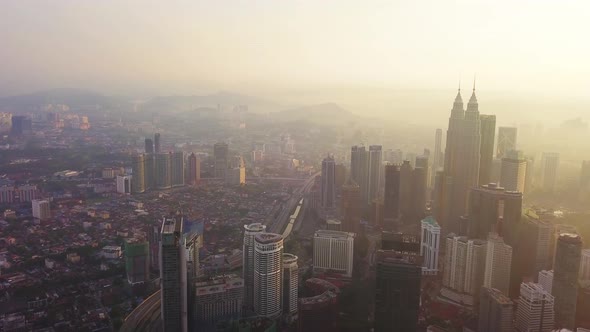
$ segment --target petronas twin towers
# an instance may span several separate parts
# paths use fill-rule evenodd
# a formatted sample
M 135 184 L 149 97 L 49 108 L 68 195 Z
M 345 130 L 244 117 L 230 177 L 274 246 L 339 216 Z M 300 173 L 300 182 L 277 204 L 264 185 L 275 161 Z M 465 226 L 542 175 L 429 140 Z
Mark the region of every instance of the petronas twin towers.
M 444 166 L 444 170 L 436 189 L 438 191 L 436 195 L 441 201 L 436 203 L 436 215 L 446 233 L 451 232 L 460 232 L 459 228 L 461 217 L 467 215 L 469 190 L 478 186 L 480 162 L 480 144 L 481 140 L 480 123 L 480 114 L 474 88 L 465 111 L 460 89 L 457 94 L 451 112 L 447 133 Z

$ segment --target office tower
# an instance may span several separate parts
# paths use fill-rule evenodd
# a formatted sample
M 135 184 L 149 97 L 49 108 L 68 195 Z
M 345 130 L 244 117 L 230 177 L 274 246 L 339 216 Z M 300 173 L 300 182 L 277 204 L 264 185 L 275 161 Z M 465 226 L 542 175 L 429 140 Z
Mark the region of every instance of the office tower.
M 213 153 L 214 159 L 214 177 L 224 179 L 229 165 L 229 155 L 228 144 L 220 142 L 215 144 L 214 145 Z
M 517 140 L 517 128 L 513 127 L 498 127 L 498 135 L 497 150 L 496 155 L 498 159 L 500 159 L 506 156 L 508 152 L 512 150 L 516 150 Z
M 552 293 L 552 288 L 554 275 L 553 270 L 543 270 L 538 273 L 538 282 L 542 287 L 544 290 L 550 294 Z
M 158 189 L 167 189 L 171 187 L 171 167 L 172 162 L 171 153 L 161 153 L 155 155 L 155 187 Z
M 283 253 L 282 259 L 283 271 L 283 288 L 282 292 L 283 302 L 282 301 L 283 314 L 291 319 L 295 318 L 297 314 L 298 300 L 298 257 L 292 254 L 287 253 Z
M 353 146 L 351 149 L 351 179 L 359 186 L 361 195 L 361 199 L 362 205 L 368 205 L 368 167 L 369 155 L 364 146 Z
M 367 204 L 369 204 L 380 196 L 381 178 L 383 165 L 382 162 L 382 147 L 379 145 L 369 145 L 368 180 L 368 189 Z
M 465 112 L 463 108 L 463 102 L 459 91 L 455 100 L 448 125 L 444 169 L 445 173 L 444 188 L 439 188 L 442 192 L 442 201 L 438 205 L 441 227 L 447 231 L 457 231 L 459 219 L 467 213 L 469 190 L 478 185 L 479 177 L 480 147 L 481 142 L 479 113 L 477 100 L 474 89 Z
M 520 295 L 517 308 L 516 321 L 516 329 L 520 332 L 527 332 L 531 331 L 546 332 L 552 331 L 554 326 L 554 297 L 542 288 L 541 285 L 529 282 L 520 284 Z
M 470 240 L 465 237 L 459 237 L 452 233 L 447 236 L 445 244 L 446 248 L 446 252 L 444 260 L 443 286 L 449 291 L 442 291 L 442 295 L 456 302 L 462 302 L 468 305 L 473 305 L 475 300 L 479 298 L 479 293 L 484 282 L 486 263 L 486 253 L 487 245 L 486 241 L 478 239 Z
M 513 332 L 513 304 L 511 300 L 499 290 L 491 288 L 483 288 L 480 295 L 479 308 L 479 313 L 478 332 Z
M 182 217 L 177 216 L 173 218 L 165 218 L 162 224 L 160 244 L 160 264 L 161 314 L 164 332 L 175 331 L 188 331 L 187 280 L 186 254 L 182 245 L 183 223 Z
M 508 191 L 515 191 L 523 193 L 525 192 L 527 162 L 521 151 L 512 150 L 507 153 L 506 157 L 502 158 L 500 180 L 500 186 L 504 187 Z
M 399 201 L 399 206 L 400 212 L 403 218 L 409 218 L 413 214 L 414 210 L 413 193 L 414 189 L 413 187 L 414 183 L 413 169 L 409 161 L 406 159 L 400 167 Z
M 151 269 L 158 272 L 160 268 L 159 263 L 160 237 L 161 229 L 161 222 L 158 221 L 156 225 L 149 225 L 148 229 L 147 234 L 149 245 L 149 253 L 150 265 Z
M 580 187 L 586 189 L 590 189 L 590 160 L 583 160 L 580 175 Z
M 554 271 L 554 277 L 552 289 L 552 294 L 555 298 L 555 320 L 556 326 L 563 328 L 574 329 L 578 287 L 578 279 L 581 256 L 582 240 L 578 234 L 560 234 L 557 244 Z
M 431 186 L 434 186 L 435 182 L 436 173 L 443 167 L 442 152 L 441 148 L 442 138 L 442 129 L 436 129 L 435 136 L 435 147 L 434 151 L 432 168 L 431 173 Z
M 155 133 L 154 138 L 154 152 L 155 154 L 159 154 L 162 152 L 161 149 L 160 133 Z
M 553 227 L 554 227 L 551 240 L 550 246 L 550 250 L 551 260 L 552 264 L 551 267 L 555 267 L 555 261 L 557 257 L 556 255 L 556 251 L 559 238 L 562 234 L 566 234 L 570 233 L 573 234 L 577 234 L 577 228 L 574 226 L 566 224 L 554 224 Z
M 375 306 L 375 319 L 374 332 L 399 331 L 416 331 L 417 327 L 420 304 L 420 290 L 422 269 L 419 265 L 412 262 L 407 258 L 385 258 L 377 262 L 376 275 Z
M 255 247 L 254 254 L 254 305 L 255 313 L 259 316 L 273 319 L 279 317 L 282 312 L 282 301 L 283 273 L 282 268 L 283 246 L 283 238 L 280 234 L 266 233 L 259 233 L 254 236 L 254 243 Z
M 129 284 L 143 283 L 149 281 L 149 266 L 150 262 L 149 257 L 149 246 L 148 242 L 135 239 L 128 239 L 125 243 L 125 261 L 127 280 Z
M 482 114 L 480 117 L 481 132 L 480 153 L 479 185 L 483 185 L 492 182 L 491 180 L 492 164 L 494 156 L 494 152 L 496 119 L 496 115 L 486 115 Z
M 421 221 L 421 247 L 420 254 L 423 258 L 423 274 L 428 275 L 436 275 L 438 272 L 438 262 L 440 238 L 440 227 L 436 221 L 431 215 Z
M 415 219 L 421 218 L 424 216 L 424 212 L 426 208 L 426 201 L 427 181 L 428 177 L 427 172 L 427 168 L 417 167 L 412 171 L 412 185 L 411 189 L 412 193 L 412 200 L 411 198 L 412 209 L 411 216 Z
M 195 325 L 198 326 L 198 331 L 204 331 L 213 330 L 216 324 L 222 321 L 236 320 L 242 318 L 242 305 L 244 298 L 244 280 L 233 274 L 216 276 L 199 281 L 195 283 L 194 311 L 193 315 Z
M 254 237 L 258 234 L 264 233 L 266 230 L 266 226 L 260 223 L 253 223 L 248 225 L 244 225 L 243 254 L 243 277 L 245 285 L 244 307 L 250 311 L 254 309 L 254 260 L 255 244 Z
M 146 154 L 153 154 L 154 152 L 154 144 L 152 140 L 153 139 L 146 138 L 145 141 L 144 146 L 144 150 Z
M 495 231 L 504 237 L 504 228 L 519 224 L 522 211 L 522 193 L 514 192 L 508 192 L 503 188 L 493 184 L 480 186 L 479 188 L 473 188 L 470 195 L 469 214 L 469 233 L 471 238 L 485 239 L 489 232 Z
M 330 156 L 323 159 L 322 163 L 321 176 L 321 184 L 320 188 L 321 192 L 321 207 L 324 209 L 331 209 L 335 207 L 335 163 L 334 158 Z
M 200 170 L 201 162 L 199 158 L 193 153 L 191 153 L 188 158 L 188 176 L 189 184 L 192 185 L 197 185 L 200 181 Z
M 581 252 L 581 258 L 579 275 L 579 279 L 584 281 L 589 280 L 590 280 L 590 249 L 583 249 Z
M 192 294 L 194 282 L 201 275 L 200 260 L 200 251 L 203 246 L 203 231 L 200 227 L 198 222 L 186 220 L 184 220 L 183 229 L 183 234 L 182 243 L 185 249 L 186 255 L 187 272 L 189 284 L 189 289 Z
M 44 200 L 35 199 L 31 201 L 32 207 L 32 214 L 34 218 L 42 220 L 48 219 L 51 217 L 50 206 L 49 201 L 45 200 Z
M 184 186 L 185 182 L 184 157 L 184 153 L 180 151 L 170 153 L 170 178 L 171 186 L 174 187 Z
M 385 177 L 384 200 L 384 208 L 383 213 L 384 223 L 383 228 L 387 230 L 393 230 L 395 226 L 395 221 L 399 218 L 400 198 L 400 168 L 396 165 L 389 164 L 385 166 Z
M 557 179 L 559 164 L 559 153 L 543 153 L 542 158 L 542 177 L 543 181 L 542 184 L 542 188 L 547 191 L 554 191 Z
M 354 240 L 355 233 L 321 230 L 315 231 L 313 242 L 313 271 L 315 275 L 329 272 L 337 273 L 349 278 L 352 277 Z
M 524 192 L 531 192 L 531 191 L 534 187 L 535 162 L 535 160 L 533 156 L 525 156 L 526 163 L 525 180 L 525 187 Z
M 346 181 L 346 169 L 345 165 L 341 164 L 336 164 L 335 167 L 335 186 L 339 191 Z
M 128 175 L 118 175 L 116 178 L 116 187 L 117 193 L 126 194 L 130 194 L 132 190 L 132 177 Z
M 509 294 L 512 258 L 512 247 L 504 243 L 503 239 L 495 233 L 490 233 L 487 241 L 486 260 L 486 267 L 484 279 L 484 287 L 497 289 L 507 296 Z
M 525 236 L 520 239 L 522 243 L 522 250 L 515 251 L 515 259 L 517 259 L 519 265 L 523 266 L 524 276 L 535 277 L 539 271 L 551 268 L 552 264 L 550 248 L 553 231 L 553 225 L 542 219 L 531 211 L 527 211 L 522 220 L 523 222 L 522 229 Z
M 145 192 L 145 154 L 138 154 L 133 156 L 132 161 L 132 193 L 141 193 Z
M 576 320 L 577 332 L 586 332 L 590 331 L 590 315 L 587 314 L 590 312 L 590 283 L 586 282 L 580 284 L 577 306 Z
M 417 156 L 415 160 L 415 168 L 422 168 L 425 170 L 426 178 L 426 187 L 430 189 L 430 178 L 429 159 L 430 159 L 429 155 L 420 155 L 422 156 Z M 424 149 L 427 151 L 429 150 Z
M 341 199 L 341 214 L 343 218 L 342 227 L 344 231 L 349 232 L 357 233 L 361 217 L 361 197 L 360 188 L 350 177 L 348 181 L 342 188 Z

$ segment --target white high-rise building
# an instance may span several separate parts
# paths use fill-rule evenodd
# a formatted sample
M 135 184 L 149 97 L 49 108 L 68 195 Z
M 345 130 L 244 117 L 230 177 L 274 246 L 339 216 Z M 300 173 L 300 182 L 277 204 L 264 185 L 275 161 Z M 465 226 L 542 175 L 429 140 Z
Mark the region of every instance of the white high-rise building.
M 420 253 L 423 258 L 423 266 L 422 271 L 424 275 L 436 275 L 438 272 L 438 263 L 440 239 L 440 227 L 436 221 L 431 215 L 421 221 L 421 248 Z
M 500 179 L 500 185 L 508 191 L 516 191 L 524 194 L 526 178 L 527 162 L 522 152 L 513 150 L 508 152 L 507 156 L 502 159 Z
M 485 241 L 478 239 L 470 240 L 465 237 L 459 237 L 452 233 L 446 237 L 446 253 L 444 263 L 443 286 L 447 289 L 452 290 L 452 292 L 446 292 L 445 297 L 449 297 L 453 300 L 459 300 L 465 303 L 469 302 L 473 304 L 474 297 L 479 297 L 479 293 L 484 282 L 486 255 L 487 246 Z M 467 297 L 462 296 L 461 294 L 467 294 Z
M 354 240 L 354 233 L 335 231 L 319 230 L 315 232 L 313 247 L 313 270 L 315 274 L 330 272 L 340 273 L 346 277 L 352 277 Z
M 553 279 L 554 273 L 553 275 L 553 270 L 543 270 L 539 272 L 538 277 L 538 283 L 542 286 L 544 290 L 551 294 L 552 292 Z
M 554 323 L 554 297 L 550 294 L 539 284 L 529 282 L 521 284 L 516 319 L 516 325 L 517 331 L 524 332 L 534 331 L 543 332 L 553 331 Z
M 41 200 L 35 199 L 33 200 L 32 201 L 32 211 L 33 217 L 38 219 L 43 220 L 47 219 L 51 217 L 49 201 L 45 200 Z
M 266 232 L 266 226 L 260 223 L 252 223 L 244 226 L 243 253 L 243 265 L 244 293 L 244 305 L 246 310 L 252 311 L 254 307 L 254 260 L 255 242 L 254 237 L 258 234 Z
M 281 235 L 272 233 L 260 233 L 255 236 L 254 267 L 254 310 L 256 315 L 273 319 L 279 317 L 282 312 L 282 307 L 283 273 L 282 267 L 283 247 L 283 238 Z
M 132 182 L 132 176 L 126 175 L 118 175 L 116 178 L 116 187 L 117 193 L 126 194 L 131 194 L 132 188 L 131 190 Z
M 289 320 L 294 320 L 296 317 L 298 309 L 298 257 L 292 254 L 284 253 L 282 257 L 283 271 L 283 304 L 282 302 L 283 310 L 283 314 L 286 315 Z
M 484 281 L 484 286 L 488 288 L 494 288 L 500 290 L 504 295 L 508 296 L 509 289 L 512 258 L 512 247 L 504 243 L 504 241 L 497 233 L 490 233 L 488 237 L 486 259 L 486 265 Z
M 579 274 L 579 279 L 582 280 L 590 280 L 590 249 L 583 249 L 581 253 L 580 269 Z

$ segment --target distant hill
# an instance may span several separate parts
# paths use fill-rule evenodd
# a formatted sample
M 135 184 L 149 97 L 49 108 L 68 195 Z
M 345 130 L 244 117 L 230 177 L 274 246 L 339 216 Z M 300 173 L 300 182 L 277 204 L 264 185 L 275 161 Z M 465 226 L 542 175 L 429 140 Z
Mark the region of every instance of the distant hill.
M 219 105 L 226 107 L 231 107 L 239 105 L 247 105 L 250 112 L 263 113 L 272 112 L 282 108 L 280 104 L 260 98 L 225 91 L 221 91 L 216 93 L 207 95 L 173 96 L 161 96 L 151 99 L 142 106 L 142 110 L 149 111 L 166 111 L 179 112 L 190 111 L 202 108 L 215 108 Z
M 340 125 L 361 120 L 361 118 L 347 110 L 334 103 L 324 103 L 312 105 L 304 106 L 272 113 L 269 115 L 277 121 L 291 122 L 300 121 L 304 121 L 318 124 L 329 125 Z
M 4 97 L 0 98 L 0 108 L 12 108 L 24 110 L 28 110 L 46 104 L 66 104 L 71 107 L 75 107 L 95 105 L 106 107 L 126 102 L 125 98 L 121 97 L 113 97 L 107 96 L 87 90 L 63 88 L 64 89 L 54 89 L 41 91 L 28 94 Z

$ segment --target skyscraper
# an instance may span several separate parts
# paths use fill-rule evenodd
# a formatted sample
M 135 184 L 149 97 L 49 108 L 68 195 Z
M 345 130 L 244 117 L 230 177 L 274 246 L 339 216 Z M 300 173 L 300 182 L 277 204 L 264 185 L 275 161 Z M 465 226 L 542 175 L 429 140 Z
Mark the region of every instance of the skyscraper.
M 425 182 L 426 186 L 426 188 L 430 188 L 430 169 L 429 164 L 430 156 L 428 155 L 420 155 L 422 156 L 417 156 L 415 162 L 415 168 L 420 168 L 424 169 L 424 171 L 426 178 Z
M 214 177 L 217 178 L 225 179 L 226 173 L 229 166 L 229 153 L 228 144 L 221 142 L 217 142 L 219 143 L 214 144 L 213 154 L 214 158 Z
M 486 260 L 486 267 L 484 279 L 484 287 L 497 289 L 507 296 L 509 293 L 511 270 L 512 260 L 512 247 L 504 243 L 503 239 L 495 233 L 490 233 L 487 241 Z
M 542 287 L 542 288 L 550 294 L 552 293 L 552 288 L 554 275 L 553 270 L 543 270 L 538 273 L 538 282 Z
M 579 275 L 579 279 L 585 281 L 590 281 L 590 249 L 583 249 L 581 253 L 581 259 Z
M 497 151 L 496 156 L 500 159 L 506 156 L 509 151 L 516 149 L 517 141 L 517 128 L 513 127 L 498 127 L 498 136 Z
M 200 181 L 200 169 L 201 163 L 199 158 L 193 153 L 191 153 L 188 158 L 188 176 L 189 184 L 191 185 L 195 185 L 199 183 Z
M 560 235 L 557 244 L 554 271 L 554 275 L 552 293 L 555 298 L 555 322 L 557 327 L 573 330 L 575 327 L 575 321 L 578 285 L 578 279 L 581 256 L 582 242 L 580 235 L 564 233 Z
M 423 274 L 430 275 L 436 275 L 438 272 L 440 236 L 440 227 L 436 221 L 431 215 L 421 221 L 421 247 L 420 254 L 423 258 Z
M 361 195 L 361 199 L 362 205 L 366 206 L 368 203 L 368 166 L 369 156 L 364 146 L 353 146 L 351 149 L 351 179 L 359 186 Z
M 446 253 L 444 258 L 443 283 L 444 288 L 441 294 L 446 297 L 456 302 L 468 305 L 473 305 L 475 301 L 479 297 L 479 293 L 484 282 L 486 263 L 486 253 L 487 245 L 486 241 L 478 239 L 470 240 L 465 237 L 460 237 L 450 233 L 446 239 Z
M 517 264 L 524 266 L 525 276 L 532 277 L 536 276 L 541 270 L 550 269 L 552 265 L 551 254 L 550 249 L 553 230 L 553 225 L 542 219 L 531 211 L 527 211 L 522 219 L 525 237 L 521 238 L 522 246 L 522 250 L 516 250 L 514 259 L 518 260 Z
M 243 277 L 245 286 L 244 305 L 247 310 L 252 311 L 254 308 L 254 258 L 255 244 L 254 237 L 258 234 L 266 232 L 266 226 L 260 223 L 252 223 L 254 224 L 244 225 L 243 254 Z
M 419 167 L 415 167 L 412 173 L 412 212 L 411 214 L 414 219 L 418 220 L 424 216 L 424 212 L 426 208 L 426 202 L 427 180 L 427 168 Z
M 154 136 L 154 152 L 157 154 L 162 153 L 161 148 L 160 133 L 155 133 Z
M 402 331 L 416 331 L 417 327 L 420 304 L 420 289 L 422 268 L 419 265 L 412 262 L 407 258 L 384 258 L 377 262 L 376 275 L 375 312 L 375 321 L 374 332 Z
M 496 115 L 480 115 L 481 129 L 480 156 L 479 183 L 481 185 L 487 184 L 491 182 L 492 164 L 494 156 L 495 133 Z
M 511 150 L 506 155 L 506 157 L 502 158 L 500 181 L 500 185 L 508 191 L 515 191 L 523 193 L 525 192 L 525 184 L 526 178 L 527 162 L 522 152 L 515 150 Z
M 283 314 L 287 316 L 290 320 L 296 318 L 298 306 L 298 257 L 292 254 L 287 253 L 283 253 L 282 259 L 283 271 L 283 287 L 282 291 L 283 303 L 282 301 Z
M 171 153 L 160 153 L 155 155 L 155 185 L 157 189 L 167 189 L 171 187 L 171 170 L 172 166 L 171 161 Z
M 584 160 L 582 163 L 580 174 L 580 187 L 586 189 L 590 189 L 590 160 Z
M 117 192 L 123 194 L 129 194 L 131 193 L 132 181 L 132 177 L 128 175 L 117 175 L 116 180 L 116 184 Z
M 132 193 L 141 193 L 145 192 L 145 154 L 138 154 L 133 156 L 132 161 L 132 172 L 133 176 L 132 181 Z
M 468 103 L 466 112 L 463 108 L 463 102 L 459 91 L 456 97 L 451 114 L 448 127 L 444 169 L 446 178 L 444 182 L 445 188 L 440 188 L 444 191 L 443 202 L 438 204 L 439 214 L 443 220 L 439 220 L 442 228 L 448 231 L 457 231 L 460 218 L 467 213 L 469 190 L 476 186 L 479 180 L 479 170 L 481 139 L 478 104 L 474 89 L 472 95 Z
M 160 276 L 161 298 L 161 314 L 164 332 L 179 331 L 188 331 L 187 282 L 187 271 L 185 250 L 182 244 L 183 222 L 182 217 L 177 216 L 173 218 L 164 218 L 162 225 L 160 247 Z
M 371 145 L 369 148 L 369 154 L 368 177 L 368 189 L 367 204 L 369 204 L 379 197 L 380 193 L 382 170 L 383 166 L 382 159 L 382 147 L 379 145 Z
M 171 186 L 173 187 L 184 186 L 185 182 L 185 175 L 184 164 L 185 166 L 184 158 L 184 154 L 182 151 L 178 151 L 171 154 L 170 159 L 171 159 L 170 164 L 170 172 Z
M 469 231 L 470 237 L 475 238 L 483 239 L 487 238 L 489 232 L 495 231 L 504 236 L 504 228 L 516 224 L 520 221 L 522 210 L 522 194 L 517 192 L 507 192 L 504 188 L 490 184 L 471 189 L 469 209 Z
M 347 183 L 343 185 L 341 196 L 341 212 L 343 219 L 342 227 L 343 231 L 357 233 L 359 227 L 361 216 L 361 198 L 360 187 L 350 178 Z
M 538 284 L 527 282 L 520 285 L 520 295 L 517 308 L 516 323 L 517 331 L 522 332 L 534 331 L 543 332 L 548 332 L 553 330 L 554 324 L 554 297 L 546 291 Z
M 254 241 L 255 248 L 254 253 L 254 305 L 255 313 L 259 316 L 273 319 L 279 317 L 282 312 L 282 300 L 283 278 L 282 262 L 283 252 L 283 238 L 280 234 L 266 233 L 255 234 Z
M 412 215 L 414 211 L 413 192 L 414 191 L 413 184 L 414 177 L 413 176 L 413 169 L 409 161 L 405 160 L 400 167 L 399 201 L 399 207 L 401 215 L 404 219 L 408 218 Z
M 543 153 L 542 158 L 542 180 L 543 178 L 542 185 L 543 189 L 550 192 L 554 190 L 556 183 L 558 174 L 559 162 L 559 153 Z
M 34 218 L 42 220 L 48 219 L 51 217 L 50 204 L 48 200 L 33 199 L 31 202 L 32 206 L 32 214 Z
M 319 230 L 315 232 L 313 242 L 313 271 L 315 275 L 330 272 L 335 272 L 349 278 L 352 277 L 354 245 L 354 233 L 323 230 Z
M 154 144 L 152 140 L 153 139 L 146 138 L 145 141 L 144 150 L 146 154 L 150 154 L 154 153 Z
M 384 229 L 389 230 L 393 230 L 396 221 L 399 217 L 400 191 L 400 168 L 396 165 L 389 164 L 385 166 L 385 177 L 384 200 L 384 209 L 383 213 L 384 217 Z
M 143 283 L 149 281 L 149 247 L 148 242 L 134 239 L 125 240 L 125 261 L 127 280 L 129 284 Z
M 478 332 L 513 332 L 513 304 L 511 300 L 499 290 L 490 288 L 484 288 L 480 294 Z
M 330 156 L 323 159 L 322 163 L 321 178 L 321 184 L 320 188 L 321 192 L 321 205 L 323 209 L 333 209 L 335 206 L 335 163 L 334 158 Z
M 432 168 L 431 173 L 431 186 L 434 186 L 435 182 L 436 173 L 443 167 L 442 152 L 441 148 L 442 136 L 442 129 L 436 129 L 435 136 L 435 147 L 434 151 Z

